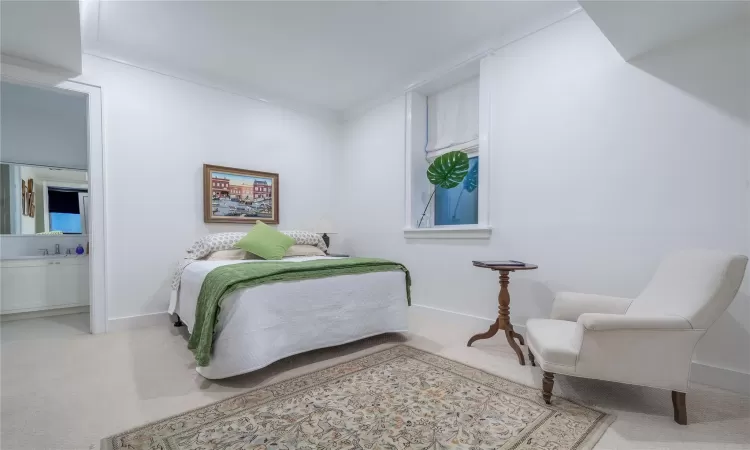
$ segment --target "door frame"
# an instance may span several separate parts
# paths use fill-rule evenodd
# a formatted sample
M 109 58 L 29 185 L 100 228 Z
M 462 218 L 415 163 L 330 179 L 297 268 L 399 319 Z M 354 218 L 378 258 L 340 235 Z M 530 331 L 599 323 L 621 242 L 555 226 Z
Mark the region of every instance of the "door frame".
M 2 81 L 28 85 L 44 89 L 63 90 L 86 94 L 87 100 L 88 150 L 89 204 L 90 204 L 88 237 L 89 245 L 89 282 L 90 330 L 92 334 L 106 333 L 107 329 L 108 305 L 106 239 L 106 192 L 105 188 L 106 166 L 106 159 L 103 136 L 102 93 L 99 86 L 73 81 L 53 81 L 24 70 L 8 70 L 16 67 L 3 65 Z

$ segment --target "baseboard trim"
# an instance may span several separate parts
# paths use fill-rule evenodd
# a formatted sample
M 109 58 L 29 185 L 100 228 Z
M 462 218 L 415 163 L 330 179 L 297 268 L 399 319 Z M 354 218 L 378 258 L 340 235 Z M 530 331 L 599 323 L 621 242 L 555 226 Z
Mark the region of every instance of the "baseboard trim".
M 116 332 L 153 326 L 168 325 L 170 322 L 170 315 L 166 312 L 161 312 L 159 313 L 155 313 L 133 316 L 108 319 L 106 332 Z
M 726 368 L 717 367 L 693 361 L 691 367 L 690 382 L 707 385 L 742 394 L 750 394 L 750 374 Z M 495 318 L 488 318 L 422 305 L 412 305 L 411 314 L 432 314 L 453 326 L 466 328 L 468 336 L 484 327 L 488 327 L 494 322 Z M 514 330 L 519 333 L 525 335 L 526 331 L 525 325 L 513 324 Z
M 90 309 L 89 305 L 83 306 L 59 307 L 33 311 L 13 312 L 0 315 L 0 322 L 8 322 L 18 320 L 39 318 L 74 314 L 89 313 Z
M 494 322 L 496 318 L 487 318 L 483 317 L 460 312 L 443 309 L 430 306 L 417 304 L 412 304 L 411 308 L 419 309 L 423 309 L 435 312 L 448 314 L 460 316 L 466 319 L 479 321 L 486 322 L 490 324 Z
M 475 325 L 479 327 L 479 329 L 484 326 L 489 327 L 497 319 L 493 318 L 488 318 L 444 309 L 423 305 L 416 304 L 411 306 L 412 310 L 419 311 L 420 309 L 424 312 L 430 312 L 440 314 L 448 315 L 452 316 L 451 321 L 456 320 L 456 318 L 460 318 L 463 323 Z M 526 331 L 525 325 L 513 324 L 514 331 L 524 335 Z M 473 332 L 478 330 L 472 328 Z
M 738 393 L 750 395 L 750 374 L 726 368 L 718 367 L 693 361 L 691 366 L 690 381 L 696 383 L 712 386 Z

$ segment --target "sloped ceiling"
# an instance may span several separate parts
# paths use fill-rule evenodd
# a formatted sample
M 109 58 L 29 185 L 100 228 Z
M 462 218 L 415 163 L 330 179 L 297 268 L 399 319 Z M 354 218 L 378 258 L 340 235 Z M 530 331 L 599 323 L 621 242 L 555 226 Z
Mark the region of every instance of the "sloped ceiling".
M 68 77 L 73 77 L 81 74 L 81 33 L 79 9 L 79 2 L 62 0 L 50 1 L 4 1 L 0 2 L 0 52 L 3 56 L 3 61 L 32 68 L 63 74 Z
M 697 99 L 746 124 L 750 124 L 750 1 L 581 1 L 583 8 L 625 60 L 634 66 L 682 90 Z
M 629 60 L 650 51 L 689 37 L 733 20 L 740 16 L 750 16 L 750 2 L 744 1 L 621 1 L 582 0 L 580 4 L 624 59 Z

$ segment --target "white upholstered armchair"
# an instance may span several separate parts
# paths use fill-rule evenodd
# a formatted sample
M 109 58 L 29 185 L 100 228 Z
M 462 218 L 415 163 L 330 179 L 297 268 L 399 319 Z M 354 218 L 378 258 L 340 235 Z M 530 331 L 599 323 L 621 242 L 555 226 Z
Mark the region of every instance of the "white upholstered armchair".
M 527 324 L 527 337 L 530 361 L 538 364 L 543 371 L 543 398 L 550 404 L 554 373 L 640 385 L 671 390 L 675 422 L 687 424 L 685 398 L 694 347 L 707 329 L 726 309 L 735 297 L 742 281 L 748 257 L 704 250 L 691 250 L 673 254 L 664 259 L 650 283 L 640 295 L 634 299 L 575 293 L 558 293 L 555 299 L 550 319 L 530 319 Z

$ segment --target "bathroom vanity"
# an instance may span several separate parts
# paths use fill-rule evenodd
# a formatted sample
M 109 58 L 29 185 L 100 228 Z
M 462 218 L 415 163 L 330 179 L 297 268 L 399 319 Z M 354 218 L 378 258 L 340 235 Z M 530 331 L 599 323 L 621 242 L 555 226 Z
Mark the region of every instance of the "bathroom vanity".
M 40 311 L 52 309 L 85 306 L 89 306 L 89 264 L 87 255 L 50 255 L 46 256 L 21 256 L 0 260 L 0 314 Z

